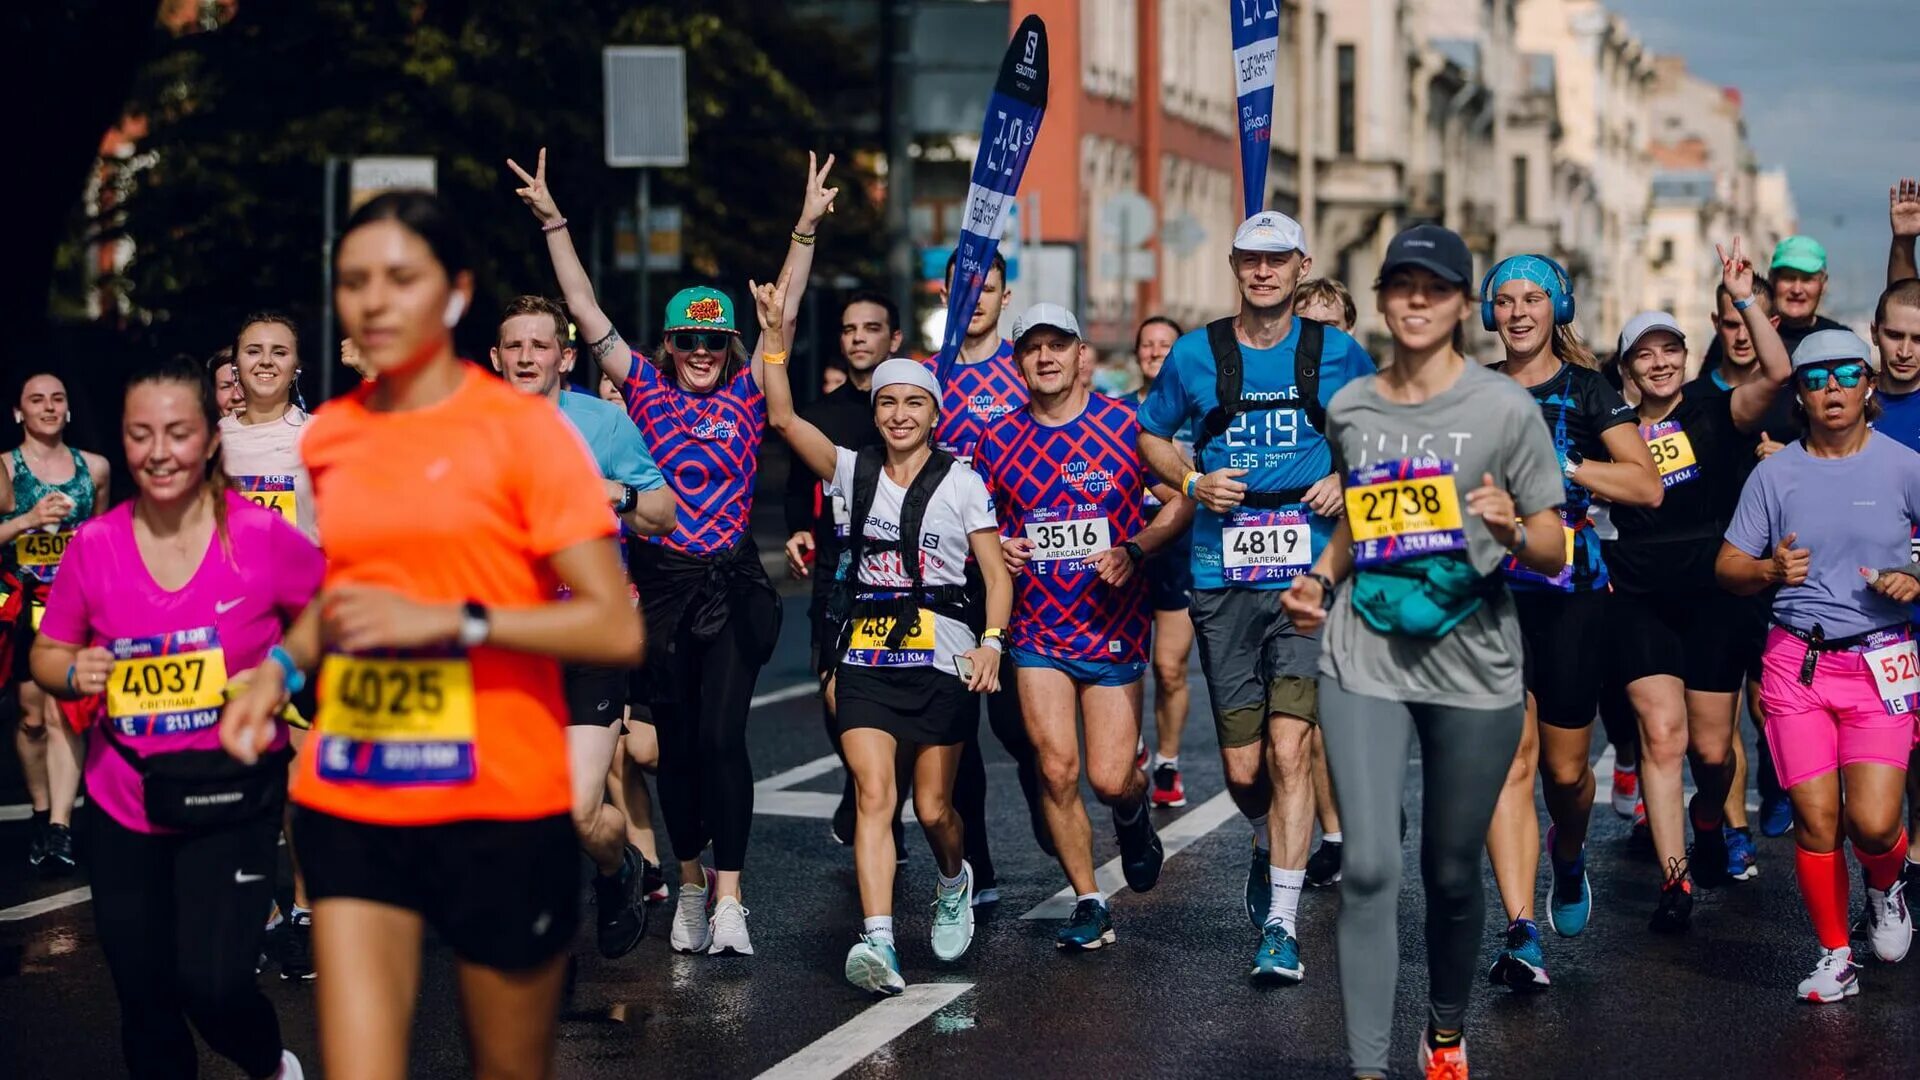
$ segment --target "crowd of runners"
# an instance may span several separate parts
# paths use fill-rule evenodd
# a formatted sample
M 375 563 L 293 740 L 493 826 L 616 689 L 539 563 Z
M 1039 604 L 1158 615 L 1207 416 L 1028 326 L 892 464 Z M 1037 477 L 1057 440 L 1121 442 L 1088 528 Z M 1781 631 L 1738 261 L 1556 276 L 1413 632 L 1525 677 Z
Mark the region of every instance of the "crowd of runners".
M 1814 934 L 1797 997 L 1826 1004 L 1857 994 L 1866 955 L 1894 964 L 1910 949 L 1920 795 L 1912 781 L 1920 666 L 1911 624 L 1920 594 L 1920 183 L 1889 191 L 1893 242 L 1868 341 L 1821 315 L 1827 252 L 1804 235 L 1760 253 L 1726 237 L 1711 333 L 1652 310 L 1583 338 L 1572 277 L 1547 254 L 1515 253 L 1480 271 L 1458 234 L 1419 224 L 1393 238 L 1371 284 L 1387 344 L 1373 356 L 1353 337 L 1358 289 L 1313 274 L 1312 239 L 1284 213 L 1254 214 L 1224 251 L 1240 290 L 1236 313 L 1192 330 L 1155 315 L 1134 334 L 1140 391 L 1126 399 L 1095 393 L 1096 351 L 1072 310 L 1016 303 L 996 255 L 950 368 L 904 354 L 902 313 L 879 292 L 845 297 L 828 393 L 797 393 L 787 367 L 817 244 L 831 241 L 833 158 L 812 159 L 783 260 L 741 290 L 689 287 L 668 300 L 657 340 L 628 342 L 598 304 L 541 155 L 508 175 L 548 250 L 562 296 L 521 295 L 505 307 L 486 366 L 459 358 L 452 339 L 474 293 L 463 225 L 431 194 L 391 192 L 361 206 L 335 243 L 335 302 L 360 387 L 309 412 L 299 391 L 304 345 L 291 318 L 257 313 L 215 357 L 158 364 L 126 385 L 120 436 L 133 497 L 113 505 L 106 458 L 67 445 L 68 389 L 50 373 L 22 379 L 13 408 L 25 435 L 0 468 L 5 643 L 38 873 L 87 875 L 133 1076 L 192 1076 L 198 1037 L 253 1078 L 302 1076 L 257 981 L 264 932 L 279 926 L 278 974 L 314 983 L 325 1068 L 340 1076 L 403 1077 L 428 927 L 453 950 L 473 1067 L 478 1075 L 546 1075 L 589 862 L 597 950 L 625 956 L 669 896 L 673 951 L 751 957 L 746 881 L 755 796 L 746 727 L 757 678 L 779 638 L 783 607 L 748 527 L 765 436 L 790 447 L 785 560 L 813 589 L 806 615 L 826 734 L 847 775 L 832 835 L 853 850 L 860 910 L 846 912 L 844 978 L 864 993 L 901 994 L 908 972 L 961 962 L 1000 886 L 987 832 L 982 723 L 1013 759 L 1034 843 L 1057 862 L 1075 903 L 1053 938 L 1063 952 L 1113 946 L 1127 932 L 1096 877 L 1088 785 L 1112 830 L 1129 890 L 1153 889 L 1164 857 L 1155 818 L 1189 801 L 1180 756 L 1196 644 L 1227 793 L 1247 825 L 1247 977 L 1262 984 L 1306 979 L 1296 920 L 1305 888 L 1339 887 L 1337 955 L 1310 957 L 1341 989 L 1354 1076 L 1386 1076 L 1399 965 L 1397 923 L 1412 764 L 1426 793 L 1412 812 L 1424 888 L 1429 1007 L 1418 1056 L 1428 1078 L 1466 1078 L 1465 1013 L 1476 983 L 1529 993 L 1551 986 L 1537 870 L 1546 849 L 1545 924 L 1563 939 L 1614 917 L 1585 872 L 1598 720 L 1613 748 L 1610 809 L 1642 829 L 1660 887 L 1649 930 L 1687 932 L 1697 888 L 1725 888 L 1761 873 L 1751 829 L 1795 838 L 1793 869 Z M 907 804 L 939 870 L 927 917 L 895 920 Z M 1508 924 L 1484 949 L 1483 850 Z M 295 869 L 290 910 L 275 904 L 282 833 Z M 1498 356 L 1465 355 L 1469 321 L 1498 336 Z M 1864 919 L 1854 925 L 1849 847 L 1864 884 Z

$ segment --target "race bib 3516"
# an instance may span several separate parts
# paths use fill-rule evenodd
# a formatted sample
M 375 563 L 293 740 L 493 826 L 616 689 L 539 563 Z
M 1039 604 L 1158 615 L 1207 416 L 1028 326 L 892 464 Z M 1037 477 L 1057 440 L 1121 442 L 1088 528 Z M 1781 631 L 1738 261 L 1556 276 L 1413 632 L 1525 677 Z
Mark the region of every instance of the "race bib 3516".
M 1031 511 L 1023 521 L 1025 536 L 1034 543 L 1033 563 L 1042 565 L 1060 563 L 1068 564 L 1053 569 L 1060 572 L 1072 572 L 1087 568 L 1086 563 L 1091 557 L 1112 547 L 1112 528 L 1108 516 L 1098 508 L 1044 508 Z

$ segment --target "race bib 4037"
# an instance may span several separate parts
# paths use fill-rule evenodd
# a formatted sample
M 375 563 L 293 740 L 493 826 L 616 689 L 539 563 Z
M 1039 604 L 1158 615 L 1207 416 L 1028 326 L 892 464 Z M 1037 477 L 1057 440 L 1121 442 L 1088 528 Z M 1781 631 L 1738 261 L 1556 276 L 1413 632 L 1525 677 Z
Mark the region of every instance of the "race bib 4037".
M 315 729 L 322 740 L 317 754 L 319 775 L 326 779 L 360 781 L 385 785 L 464 782 L 474 778 L 476 713 L 471 662 L 462 651 L 431 654 L 369 655 L 329 654 L 322 664 L 319 688 L 320 709 Z
M 1222 527 L 1222 579 L 1229 582 L 1246 583 L 1286 580 L 1304 573 L 1311 565 L 1313 558 L 1310 517 L 1304 505 L 1267 510 L 1236 508 L 1227 515 Z
M 116 639 L 109 646 L 116 660 L 107 682 L 107 713 L 118 734 L 129 737 L 178 734 L 209 728 L 219 721 L 227 675 L 223 651 L 216 627 L 204 627 L 141 638 Z
M 1467 546 L 1453 462 L 1432 457 L 1401 459 L 1349 471 L 1343 496 L 1354 542 L 1354 558 L 1358 567 L 1374 566 L 1435 553 L 1465 550 Z

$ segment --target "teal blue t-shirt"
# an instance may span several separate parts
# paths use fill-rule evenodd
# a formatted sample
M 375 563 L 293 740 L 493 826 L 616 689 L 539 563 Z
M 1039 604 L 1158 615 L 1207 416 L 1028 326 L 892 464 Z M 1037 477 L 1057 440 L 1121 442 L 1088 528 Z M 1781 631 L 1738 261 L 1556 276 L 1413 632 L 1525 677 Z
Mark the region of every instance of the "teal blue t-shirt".
M 560 409 L 585 441 L 604 479 L 631 486 L 642 493 L 665 486 L 664 478 L 643 440 L 637 427 L 623 409 L 594 395 L 568 389 L 560 395 Z

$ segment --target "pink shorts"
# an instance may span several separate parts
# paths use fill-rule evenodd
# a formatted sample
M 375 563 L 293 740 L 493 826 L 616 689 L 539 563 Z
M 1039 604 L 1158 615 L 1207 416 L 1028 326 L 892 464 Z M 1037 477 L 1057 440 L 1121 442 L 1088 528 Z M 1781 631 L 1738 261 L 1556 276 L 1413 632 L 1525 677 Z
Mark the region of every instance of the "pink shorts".
M 1842 651 L 1820 653 L 1811 687 L 1803 684 L 1798 676 L 1809 646 L 1776 626 L 1769 630 L 1762 659 L 1761 689 L 1766 717 L 1765 730 L 1781 785 L 1788 788 L 1854 763 L 1880 763 L 1905 769 L 1916 740 L 1916 715 L 1888 715 L 1861 653 Z

